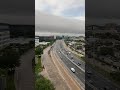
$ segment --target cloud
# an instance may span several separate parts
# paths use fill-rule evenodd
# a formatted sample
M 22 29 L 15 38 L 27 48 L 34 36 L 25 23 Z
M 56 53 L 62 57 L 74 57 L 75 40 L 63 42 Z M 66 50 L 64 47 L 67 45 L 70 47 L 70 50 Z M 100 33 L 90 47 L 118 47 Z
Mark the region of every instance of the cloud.
M 86 17 L 89 18 L 97 18 L 102 19 L 100 18 L 109 19 L 120 19 L 120 11 L 119 13 L 120 5 L 120 0 L 86 0 L 86 11 L 87 9 L 86 13 Z
M 34 1 L 32 0 L 2 0 L 0 3 L 0 14 L 6 14 L 19 15 L 32 15 L 33 17 L 34 10 L 35 4 L 34 6 Z
M 84 11 L 84 8 L 85 8 L 85 0 L 35 0 L 35 8 L 36 10 L 39 10 L 44 12 L 46 12 L 54 15 L 58 15 L 58 16 L 64 16 L 64 13 L 70 11 L 70 9 L 72 10 L 71 13 L 69 13 L 71 15 L 75 17 L 80 12 L 84 14 L 85 11 Z M 80 10 L 80 6 L 83 10 Z M 72 12 L 76 10 L 76 13 L 74 12 Z M 75 13 L 74 15 L 71 14 Z M 72 10 L 73 8 L 74 10 Z M 48 10 L 49 7 L 49 10 Z M 82 11 L 82 12 L 81 11 Z
M 51 15 L 44 13 L 38 12 L 40 11 L 34 11 L 36 12 L 35 15 L 35 23 L 36 27 L 35 28 L 36 32 L 49 32 L 53 33 L 51 32 L 58 33 L 69 33 L 84 34 L 85 32 L 85 22 L 84 20 L 80 20 L 68 19 L 58 16 Z

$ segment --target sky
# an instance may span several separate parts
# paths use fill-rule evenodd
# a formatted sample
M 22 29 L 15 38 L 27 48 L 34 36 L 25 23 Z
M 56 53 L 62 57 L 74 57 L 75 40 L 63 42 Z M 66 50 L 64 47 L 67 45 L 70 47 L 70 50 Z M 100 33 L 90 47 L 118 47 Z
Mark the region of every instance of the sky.
M 86 20 L 86 25 L 87 23 L 92 24 L 99 24 L 97 25 L 101 24 L 102 25 L 106 23 L 115 23 L 120 24 L 120 9 L 119 11 L 120 7 L 120 0 L 86 0 L 85 6 L 86 10 L 85 16 L 87 17 Z
M 40 33 L 45 34 L 65 34 L 69 33 L 69 35 L 72 34 L 84 34 L 85 28 L 85 1 L 83 0 L 35 0 L 35 16 L 36 30 L 36 34 L 42 34 Z
M 40 12 L 42 12 L 54 15 L 65 17 L 72 19 L 84 20 L 85 12 L 86 12 L 86 17 L 90 16 L 90 18 L 94 17 L 102 19 L 103 18 L 113 19 L 113 18 L 117 19 L 117 23 L 119 18 L 120 20 L 120 13 L 119 11 L 120 7 L 119 2 L 120 4 L 120 0 L 1 0 L 0 5 L 0 22 L 16 23 L 15 22 L 22 24 L 24 23 L 26 24 L 30 24 L 30 21 L 31 17 L 33 18 L 31 22 L 33 22 L 34 25 L 34 13 L 35 9 Z M 86 8 L 86 11 L 85 10 Z
M 34 19 L 35 5 L 35 1 L 33 0 L 1 0 L 0 5 L 0 23 L 4 23 L 15 24 L 21 24 L 34 25 Z
M 45 12 L 53 15 L 61 16 L 69 18 L 79 19 L 80 20 L 84 20 L 85 18 L 85 0 L 35 0 L 35 9 L 41 11 L 41 12 Z

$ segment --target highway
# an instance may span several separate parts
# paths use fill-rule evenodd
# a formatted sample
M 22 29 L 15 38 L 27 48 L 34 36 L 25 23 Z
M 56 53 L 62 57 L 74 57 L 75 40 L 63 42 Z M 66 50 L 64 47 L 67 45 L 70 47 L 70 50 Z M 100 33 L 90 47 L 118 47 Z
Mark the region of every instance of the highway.
M 65 49 L 63 44 L 61 40 L 57 40 L 53 46 L 53 49 L 56 53 L 61 59 L 64 63 L 66 67 L 70 72 L 71 75 L 79 82 L 82 87 L 83 88 L 87 90 L 120 90 L 120 88 L 115 85 L 112 82 L 105 78 L 101 75 L 95 71 L 87 65 L 88 66 L 85 66 L 85 62 L 77 58 L 72 52 L 70 53 L 68 52 L 71 52 Z M 75 71 L 77 72 L 73 73 L 70 70 L 70 68 L 75 68 Z M 87 72 L 89 71 L 93 73 L 88 77 L 88 73 L 85 73 L 85 71 Z M 107 87 L 107 89 L 104 88 Z M 80 65 L 77 64 L 79 63 Z
M 71 55 L 69 54 L 68 53 L 64 48 L 61 42 L 59 41 L 57 41 L 54 46 L 53 49 L 61 59 L 67 67 L 67 68 L 70 72 L 72 76 L 73 75 L 74 79 L 75 77 L 76 79 L 82 87 L 84 90 L 85 86 L 85 63 L 82 61 L 81 61 L 73 55 L 73 59 L 71 59 Z M 74 73 L 71 72 L 70 69 L 71 68 L 73 68 L 71 67 L 75 68 L 76 72 Z M 77 65 L 78 61 L 80 63 L 82 63 L 81 66 L 79 66 Z

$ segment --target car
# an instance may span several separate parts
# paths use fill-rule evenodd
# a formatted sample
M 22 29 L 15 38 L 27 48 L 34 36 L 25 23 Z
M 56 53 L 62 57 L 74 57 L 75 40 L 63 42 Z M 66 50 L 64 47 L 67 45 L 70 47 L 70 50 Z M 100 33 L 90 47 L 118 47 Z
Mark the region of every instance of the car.
M 90 82 L 88 83 L 93 84 L 93 81 L 91 80 L 88 81 Z
M 70 54 L 71 54 L 71 52 L 67 52 Z
M 91 75 L 89 74 L 87 74 L 87 78 L 91 78 Z
M 92 74 L 92 72 L 91 71 L 87 71 L 87 74 Z
M 73 56 L 71 56 L 71 59 L 73 59 Z
M 78 63 L 78 67 L 79 66 L 82 64 Z
M 73 68 L 71 68 L 71 70 L 74 74 L 75 73 L 75 69 Z

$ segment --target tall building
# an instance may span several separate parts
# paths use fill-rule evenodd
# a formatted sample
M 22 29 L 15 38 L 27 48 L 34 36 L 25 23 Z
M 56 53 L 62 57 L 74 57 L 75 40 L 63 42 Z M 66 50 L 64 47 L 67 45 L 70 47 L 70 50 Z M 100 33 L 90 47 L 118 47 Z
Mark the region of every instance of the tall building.
M 0 49 L 2 49 L 9 45 L 10 43 L 10 36 L 9 25 L 7 24 L 0 24 Z

